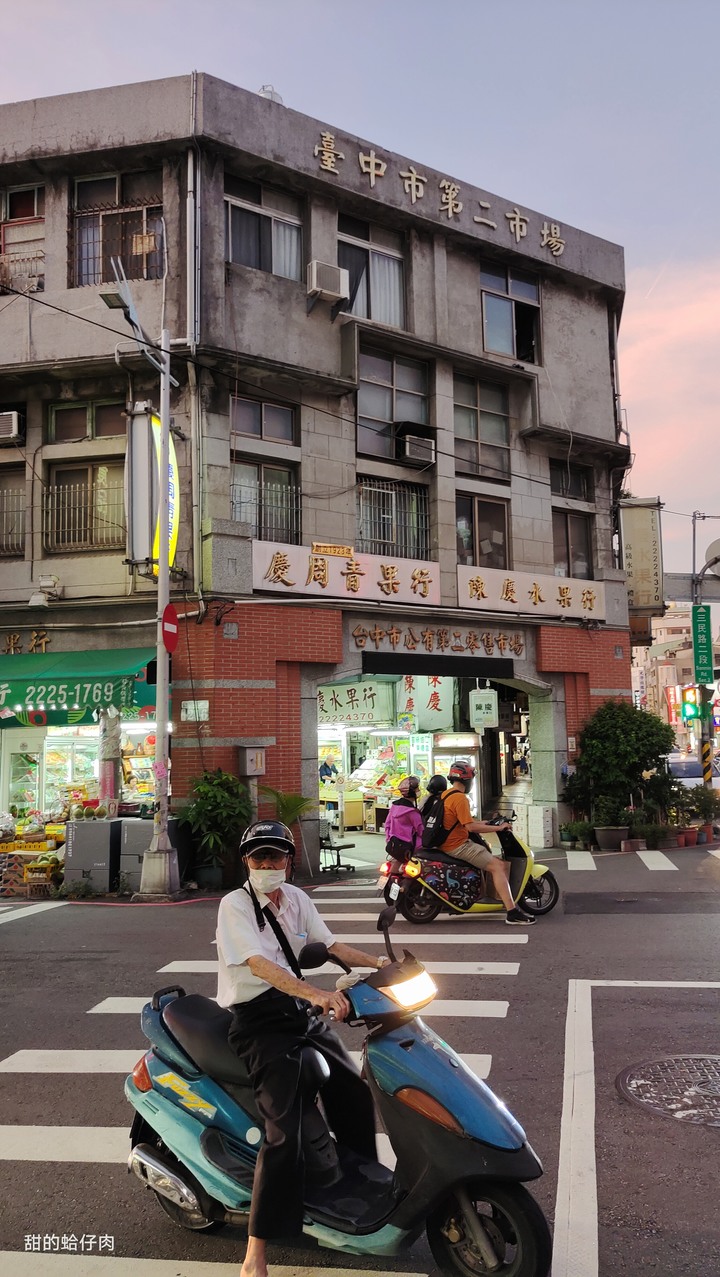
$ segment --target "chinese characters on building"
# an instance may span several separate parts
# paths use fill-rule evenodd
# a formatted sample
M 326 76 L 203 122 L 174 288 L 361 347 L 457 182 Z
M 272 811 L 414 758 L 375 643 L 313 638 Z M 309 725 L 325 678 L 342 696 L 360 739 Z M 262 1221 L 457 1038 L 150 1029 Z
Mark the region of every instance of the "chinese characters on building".
M 31 630 L 29 639 L 25 640 L 23 635 L 18 632 L 9 632 L 5 634 L 4 643 L 2 653 L 8 655 L 22 654 L 24 650 L 28 653 L 45 653 L 50 644 L 51 637 L 46 630 Z
M 319 553 L 317 547 L 312 548 L 265 542 L 253 542 L 253 585 L 255 590 L 269 590 L 289 594 L 317 595 L 332 598 L 357 598 L 437 605 L 440 601 L 439 569 L 437 564 L 398 558 L 357 554 L 346 546 L 342 555 L 331 553 Z
M 459 564 L 458 569 L 458 606 L 487 611 L 504 611 L 525 615 L 550 616 L 599 621 L 605 619 L 605 600 L 603 584 L 598 582 L 493 569 L 481 569 Z
M 516 205 L 507 211 L 503 209 L 494 215 L 491 203 L 479 200 L 463 201 L 461 186 L 450 178 L 442 177 L 437 184 L 437 212 L 450 221 L 458 222 L 467 204 L 466 215 L 467 222 L 478 224 L 510 237 L 517 245 L 530 234 L 540 248 L 546 249 L 552 257 L 559 258 L 566 248 L 560 224 L 545 219 L 533 224 L 529 215 L 521 212 Z M 390 166 L 390 161 L 379 156 L 373 147 L 367 151 L 357 150 L 357 164 L 362 175 L 366 177 L 371 190 L 380 182 L 399 182 L 404 194 L 412 205 L 426 198 L 433 184 L 412 165 L 394 171 Z M 334 175 L 339 175 L 338 163 L 355 163 L 350 148 L 345 151 L 338 149 L 335 135 L 328 131 L 322 131 L 312 150 L 320 171 Z M 480 208 L 480 213 L 473 213 L 475 204 Z
M 522 657 L 526 646 L 525 635 L 521 632 L 512 632 L 494 629 L 478 630 L 464 627 L 456 629 L 444 626 L 426 626 L 395 624 L 382 626 L 376 621 L 372 623 L 359 623 L 350 631 L 356 649 L 392 652 L 424 652 L 445 655 L 515 656 Z

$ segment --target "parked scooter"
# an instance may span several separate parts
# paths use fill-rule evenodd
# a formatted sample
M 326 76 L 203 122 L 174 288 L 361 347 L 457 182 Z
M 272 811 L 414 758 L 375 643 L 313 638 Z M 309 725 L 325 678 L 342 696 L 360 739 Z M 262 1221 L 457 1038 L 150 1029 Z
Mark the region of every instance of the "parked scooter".
M 404 861 L 387 859 L 381 867 L 377 885 L 383 892 L 388 905 L 395 903 L 407 921 L 421 925 L 429 924 L 443 910 L 453 914 L 477 914 L 488 915 L 505 912 L 505 906 L 491 891 L 492 885 L 485 874 L 470 864 L 434 849 L 426 851 L 420 850 Z M 547 866 L 535 862 L 533 850 L 511 829 L 497 829 L 497 836 L 501 845 L 503 859 L 509 862 L 509 886 L 514 898 L 526 912 L 538 915 L 548 914 L 558 902 L 560 893 L 557 881 Z M 502 824 L 509 818 L 499 816 L 489 823 Z
M 306 1187 L 304 1232 L 324 1246 L 351 1254 L 393 1256 L 408 1248 L 425 1228 L 436 1264 L 447 1277 L 495 1274 L 499 1277 L 548 1277 L 552 1245 L 545 1216 L 523 1184 L 542 1175 L 542 1165 L 509 1111 L 417 1014 L 438 992 L 432 978 L 408 950 L 398 960 L 388 935 L 396 910 L 385 908 L 378 921 L 391 963 L 344 989 L 353 1009 L 348 1024 L 366 1027 L 362 1068 L 398 1161 L 394 1172 L 335 1143 L 316 1102 L 303 1105 L 303 1142 Z M 135 1110 L 128 1168 L 145 1183 L 174 1222 L 190 1230 L 210 1232 L 226 1224 L 247 1225 L 257 1153 L 264 1134 L 246 1069 L 226 1042 L 231 1015 L 209 999 L 172 987 L 157 991 L 143 1010 L 140 1024 L 151 1045 L 125 1082 L 125 1094 Z M 303 1082 L 312 1101 L 320 1095 L 329 1070 L 318 1050 L 302 1048 Z M 329 960 L 349 970 L 321 944 L 309 944 L 299 956 L 302 967 L 317 968 Z

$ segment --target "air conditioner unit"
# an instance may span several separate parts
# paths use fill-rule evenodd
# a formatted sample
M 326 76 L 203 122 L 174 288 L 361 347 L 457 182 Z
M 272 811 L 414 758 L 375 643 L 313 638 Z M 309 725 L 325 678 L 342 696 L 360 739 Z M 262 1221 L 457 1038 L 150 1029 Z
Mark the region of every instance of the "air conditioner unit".
M 348 299 L 350 295 L 348 270 L 337 266 L 321 262 L 317 260 L 313 260 L 308 263 L 307 272 L 307 291 L 308 295 L 332 302 Z
M 399 458 L 409 465 L 427 466 L 435 463 L 435 443 L 434 439 L 411 435 L 401 436 L 398 441 L 399 447 Z
M 0 412 L 0 445 L 16 443 L 23 435 L 23 426 L 22 419 L 19 413 L 15 411 Z

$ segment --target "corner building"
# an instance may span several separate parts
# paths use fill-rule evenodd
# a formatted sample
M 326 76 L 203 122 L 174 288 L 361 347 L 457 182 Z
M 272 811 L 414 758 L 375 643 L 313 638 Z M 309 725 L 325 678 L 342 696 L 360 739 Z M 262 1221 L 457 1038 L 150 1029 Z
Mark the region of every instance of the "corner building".
M 332 763 L 319 810 L 351 827 L 376 829 L 399 774 L 444 770 L 455 755 L 471 757 L 480 770 L 476 799 L 487 812 L 499 798 L 519 808 L 535 845 L 550 845 L 556 835 L 558 795 L 583 722 L 606 698 L 631 698 L 627 592 L 613 552 L 614 503 L 631 456 L 620 413 L 616 342 L 624 289 L 623 250 L 563 223 L 559 209 L 541 213 L 205 74 L 0 106 L 0 501 L 0 647 L 4 693 L 2 804 L 8 803 L 10 756 L 46 736 L 52 715 L 20 695 L 12 661 L 91 650 L 142 681 L 155 641 L 155 587 L 138 565 L 128 565 L 123 477 L 127 414 L 138 401 L 159 404 L 158 383 L 123 322 L 101 299 L 115 287 L 111 258 L 121 258 L 144 329 L 158 336 L 164 321 L 172 336 L 173 414 L 181 500 L 172 596 L 181 617 L 181 636 L 172 661 L 172 793 L 176 804 L 203 767 L 262 773 L 270 785 L 316 796 L 320 761 Z

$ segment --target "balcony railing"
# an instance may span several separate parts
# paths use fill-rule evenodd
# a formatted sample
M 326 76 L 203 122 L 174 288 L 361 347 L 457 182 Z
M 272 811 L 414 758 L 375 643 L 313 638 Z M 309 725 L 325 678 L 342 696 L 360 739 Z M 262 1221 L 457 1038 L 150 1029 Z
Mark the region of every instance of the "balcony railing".
M 25 487 L 0 491 L 0 555 L 4 557 L 18 556 L 24 553 L 25 532 L 26 494 Z
M 122 484 L 112 484 L 96 481 L 91 484 L 71 484 L 48 487 L 44 492 L 43 507 L 43 548 L 49 552 L 122 549 L 126 545 L 126 534 L 124 493 Z
M 248 526 L 249 535 L 258 540 L 275 541 L 293 544 L 300 544 L 301 514 L 301 489 L 297 486 L 267 483 L 263 484 L 235 484 L 231 486 L 231 510 L 233 520 Z
M 159 279 L 163 276 L 163 212 L 161 204 L 115 205 L 72 211 L 70 220 L 71 286 L 76 287 L 115 281 L 110 258 L 120 257 L 128 280 Z
M 45 253 L 41 248 L 27 251 L 10 251 L 0 254 L 0 290 L 4 285 L 23 292 L 43 291 L 44 287 L 45 271 Z
M 361 479 L 358 485 L 358 535 L 356 546 L 358 551 L 374 555 L 394 554 L 399 557 L 425 561 L 430 558 L 430 531 L 428 490 L 425 486 L 375 479 Z

